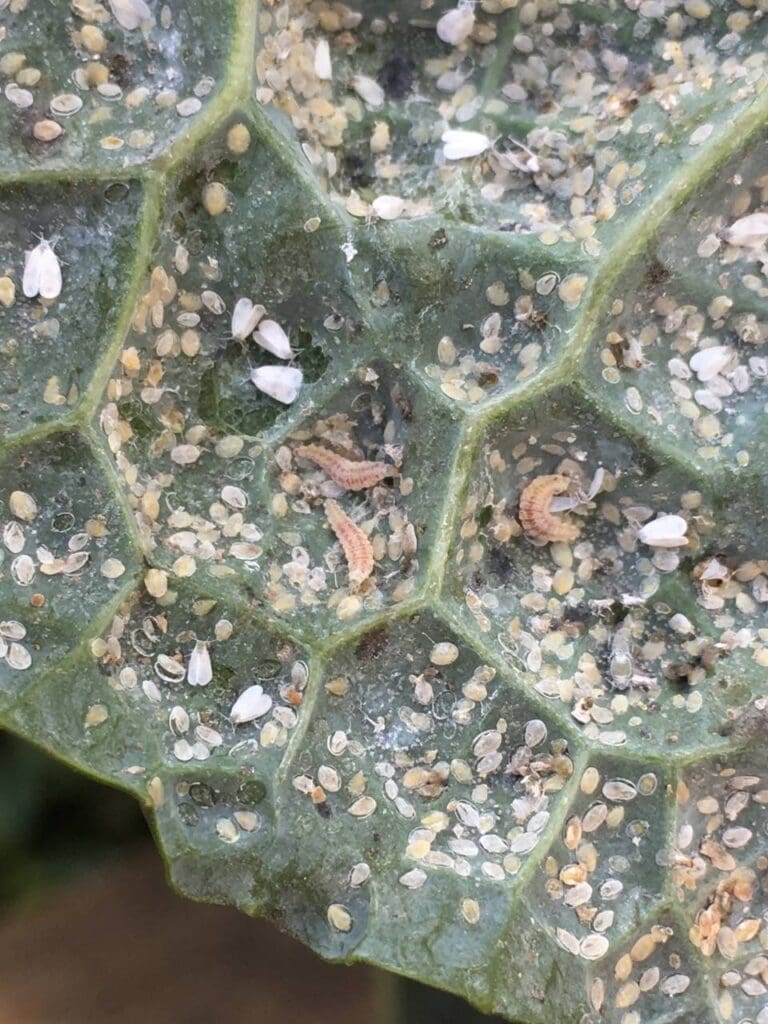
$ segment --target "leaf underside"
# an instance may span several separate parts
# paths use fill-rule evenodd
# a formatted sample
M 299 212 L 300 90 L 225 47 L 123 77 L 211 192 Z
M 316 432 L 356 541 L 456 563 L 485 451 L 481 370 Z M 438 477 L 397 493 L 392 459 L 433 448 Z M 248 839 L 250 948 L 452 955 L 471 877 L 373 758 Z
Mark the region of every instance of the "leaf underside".
M 187 895 L 271 917 L 329 959 L 368 961 L 463 995 L 479 1007 L 522 1022 L 768 1022 L 766 673 L 768 657 L 766 490 L 768 157 L 764 0 L 391 2 L 175 0 L 166 4 L 88 0 L 58 5 L 0 1 L 0 722 L 93 776 L 131 791 L 146 804 L 173 884 Z M 287 336 L 304 382 L 287 405 L 253 386 L 251 373 L 284 364 L 252 334 L 233 330 L 234 305 L 248 298 Z M 23 295 L 24 261 L 43 237 L 52 243 L 64 280 L 57 298 Z M 330 527 L 327 499 L 336 500 L 374 572 L 356 582 L 354 551 Z M 364 461 L 371 486 L 347 486 Z

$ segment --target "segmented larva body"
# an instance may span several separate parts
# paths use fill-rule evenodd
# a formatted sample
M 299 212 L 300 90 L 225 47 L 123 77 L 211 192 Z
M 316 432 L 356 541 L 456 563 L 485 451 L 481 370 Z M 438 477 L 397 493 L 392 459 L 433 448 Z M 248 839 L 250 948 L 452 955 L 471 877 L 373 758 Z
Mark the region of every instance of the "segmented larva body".
M 570 542 L 578 537 L 580 530 L 579 525 L 567 517 L 550 512 L 550 504 L 555 496 L 566 491 L 572 482 L 567 476 L 560 474 L 537 476 L 522 491 L 519 503 L 519 518 L 524 529 L 531 537 L 549 542 Z
M 325 502 L 325 512 L 329 524 L 341 544 L 348 566 L 350 583 L 357 587 L 370 576 L 374 569 L 373 549 L 365 533 L 349 518 L 336 501 L 330 499 Z
M 296 454 L 315 463 L 336 483 L 345 490 L 355 491 L 369 489 L 387 477 L 398 475 L 397 468 L 384 462 L 360 461 L 353 461 L 331 450 L 315 444 L 297 446 Z

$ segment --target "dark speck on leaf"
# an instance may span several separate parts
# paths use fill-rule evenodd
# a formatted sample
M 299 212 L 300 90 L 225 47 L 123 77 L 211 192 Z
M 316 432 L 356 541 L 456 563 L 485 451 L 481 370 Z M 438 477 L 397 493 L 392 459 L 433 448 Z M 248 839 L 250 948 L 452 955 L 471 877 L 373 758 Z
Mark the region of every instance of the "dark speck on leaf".
M 650 287 L 664 284 L 670 278 L 670 272 L 664 265 L 657 260 L 653 259 L 649 263 L 645 269 L 644 276 L 644 281 L 646 286 Z
M 511 579 L 514 566 L 513 558 L 499 547 L 493 547 L 489 553 L 488 568 L 491 575 L 501 581 Z
M 493 514 L 493 505 L 485 505 L 480 511 L 477 517 L 477 523 L 480 528 L 487 526 L 491 519 Z
M 342 163 L 344 173 L 348 180 L 351 186 L 358 188 L 365 188 L 370 187 L 374 180 L 369 171 L 367 161 L 361 156 L 354 153 L 348 153 L 343 156 Z
M 388 631 L 386 627 L 381 627 L 365 635 L 359 642 L 355 650 L 356 657 L 361 660 L 377 659 L 386 648 L 388 641 Z
M 131 81 L 129 72 L 130 66 L 128 59 L 122 53 L 115 53 L 109 59 L 108 64 L 110 72 L 112 76 L 120 87 L 125 89 L 130 87 Z
M 447 244 L 448 240 L 447 234 L 443 228 L 439 228 L 430 238 L 429 245 L 433 250 L 438 250 L 442 248 Z
M 415 65 L 409 58 L 397 50 L 392 50 L 376 77 L 378 82 L 384 90 L 388 98 L 401 99 L 408 95 L 411 91 L 414 77 Z

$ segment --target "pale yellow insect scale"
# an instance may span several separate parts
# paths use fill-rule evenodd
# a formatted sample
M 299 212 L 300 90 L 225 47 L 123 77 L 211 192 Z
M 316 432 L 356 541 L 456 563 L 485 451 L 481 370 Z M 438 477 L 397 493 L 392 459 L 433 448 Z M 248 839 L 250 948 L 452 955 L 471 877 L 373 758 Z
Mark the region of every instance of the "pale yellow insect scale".
M 325 512 L 329 524 L 341 544 L 348 566 L 350 584 L 357 587 L 370 576 L 374 569 L 373 549 L 365 533 L 349 518 L 336 501 L 329 499 L 325 503 Z
M 522 491 L 519 504 L 519 518 L 524 529 L 531 537 L 549 542 L 570 542 L 578 537 L 580 530 L 578 524 L 566 517 L 550 512 L 550 504 L 555 496 L 566 491 L 572 482 L 563 474 L 537 476 Z
M 383 462 L 361 461 L 353 461 L 331 450 L 315 444 L 297 446 L 296 454 L 315 463 L 336 483 L 345 490 L 355 491 L 369 489 L 387 477 L 399 475 L 396 467 Z

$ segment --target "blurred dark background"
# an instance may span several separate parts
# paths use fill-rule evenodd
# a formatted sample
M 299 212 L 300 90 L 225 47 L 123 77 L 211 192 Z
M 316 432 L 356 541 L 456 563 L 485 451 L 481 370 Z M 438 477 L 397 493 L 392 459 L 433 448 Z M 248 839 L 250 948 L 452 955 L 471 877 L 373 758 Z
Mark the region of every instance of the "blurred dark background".
M 147 826 L 137 803 L 121 792 L 98 784 L 56 762 L 32 746 L 0 731 L 0 910 L 5 917 L 10 909 L 41 900 L 52 887 L 73 881 L 116 855 L 144 847 L 149 841 Z
M 492 1019 L 475 1014 L 462 1001 L 369 968 L 329 965 L 264 921 L 253 920 L 232 909 L 191 903 L 170 892 L 141 810 L 131 797 L 80 775 L 26 743 L 0 731 L 0 1024 L 211 1024 L 428 1024 L 488 1024 Z

